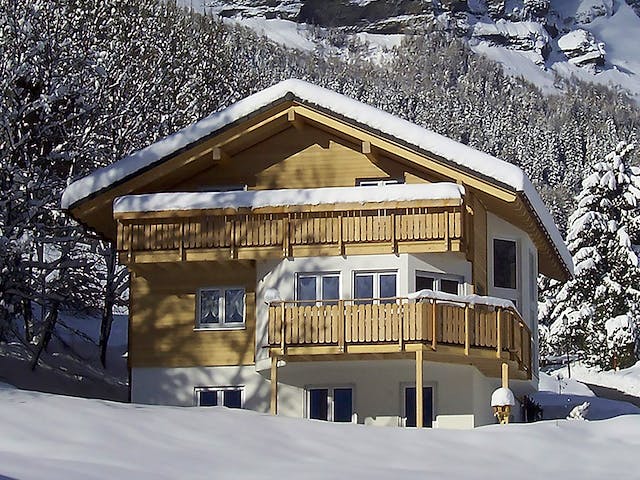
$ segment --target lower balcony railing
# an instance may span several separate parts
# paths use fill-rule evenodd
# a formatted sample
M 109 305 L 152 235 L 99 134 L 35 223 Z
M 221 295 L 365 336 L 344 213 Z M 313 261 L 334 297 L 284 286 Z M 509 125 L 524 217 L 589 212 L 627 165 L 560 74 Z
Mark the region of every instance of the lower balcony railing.
M 518 368 L 528 379 L 531 373 L 531 332 L 515 309 L 469 302 L 432 299 L 413 300 L 408 298 L 386 299 L 339 300 L 320 302 L 287 301 L 272 303 L 269 308 L 269 346 L 279 354 L 289 356 L 296 355 L 404 352 L 421 345 L 435 351 L 446 350 L 448 357 L 459 356 L 460 363 L 474 363 L 467 358 L 477 356 L 517 362 Z

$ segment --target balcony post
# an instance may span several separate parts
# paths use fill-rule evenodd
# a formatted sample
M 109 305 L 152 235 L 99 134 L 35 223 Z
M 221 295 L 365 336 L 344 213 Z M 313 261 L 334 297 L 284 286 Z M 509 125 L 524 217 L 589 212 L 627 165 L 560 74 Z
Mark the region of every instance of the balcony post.
M 469 356 L 470 346 L 470 309 L 469 305 L 465 305 L 464 318 L 465 323 L 464 326 L 464 333 L 465 343 L 464 352 L 465 356 Z
M 338 334 L 338 344 L 340 352 L 345 352 L 346 340 L 346 323 L 345 304 L 343 299 L 339 299 L 338 302 L 339 317 Z
M 503 314 L 502 308 L 498 307 L 497 310 L 497 345 L 496 356 L 497 358 L 501 358 L 502 350 L 502 312 Z
M 423 405 L 423 351 L 420 347 L 416 352 L 416 421 L 416 427 L 421 429 L 424 425 L 423 418 L 424 414 Z
M 431 317 L 432 323 L 432 350 L 436 351 L 437 347 L 437 330 L 436 332 L 437 324 L 437 304 L 435 300 L 431 300 L 432 310 L 432 319 Z
M 278 411 L 278 371 L 277 366 L 278 360 L 278 356 L 274 353 L 271 358 L 271 370 L 270 381 L 271 385 L 270 398 L 270 411 L 271 415 L 277 415 Z
M 286 303 L 282 301 L 281 306 L 282 304 L 281 327 L 281 354 L 285 356 L 286 340 L 285 342 L 286 326 Z
M 502 387 L 505 388 L 509 388 L 509 367 L 507 363 L 503 361 L 502 366 Z
M 391 212 L 390 217 L 389 215 L 390 223 L 390 231 L 392 246 L 392 253 L 397 254 L 398 252 L 398 242 L 396 228 L 396 216 L 395 212 Z
M 287 259 L 290 255 L 290 237 L 289 218 L 287 214 L 282 220 L 283 244 L 282 242 L 283 257 Z

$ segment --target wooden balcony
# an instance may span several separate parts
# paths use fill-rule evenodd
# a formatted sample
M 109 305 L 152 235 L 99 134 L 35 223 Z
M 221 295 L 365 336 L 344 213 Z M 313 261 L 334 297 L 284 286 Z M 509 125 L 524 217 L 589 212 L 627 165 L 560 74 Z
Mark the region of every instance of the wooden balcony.
M 465 208 L 461 201 L 439 201 L 439 206 L 414 206 L 399 208 L 366 207 L 343 209 L 328 205 L 312 208 L 308 211 L 285 211 L 278 209 L 229 213 L 224 210 L 203 210 L 117 214 L 118 233 L 117 242 L 121 262 L 128 264 L 133 263 L 191 261 L 332 255 L 466 251 L 464 225 Z
M 406 298 L 395 299 L 341 300 L 330 303 L 279 302 L 269 305 L 268 341 L 272 356 L 284 356 L 291 360 L 314 360 L 371 358 L 375 355 L 385 358 L 404 358 L 408 352 L 425 351 L 425 360 L 475 365 L 486 375 L 498 377 L 503 361 L 513 364 L 515 378 L 526 379 L 531 378 L 531 333 L 515 309 L 435 300 L 412 301 Z

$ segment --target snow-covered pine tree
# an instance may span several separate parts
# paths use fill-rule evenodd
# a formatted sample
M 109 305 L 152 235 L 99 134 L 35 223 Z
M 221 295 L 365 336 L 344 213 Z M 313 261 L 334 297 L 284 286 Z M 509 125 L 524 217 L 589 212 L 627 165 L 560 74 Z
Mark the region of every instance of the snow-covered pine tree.
M 589 364 L 603 368 L 610 368 L 615 364 L 623 367 L 633 364 L 636 358 L 634 348 L 638 337 L 640 292 L 637 288 L 640 280 L 637 246 L 640 242 L 639 228 L 640 216 L 640 168 L 629 165 L 629 157 L 634 145 L 621 142 L 604 160 L 593 165 L 582 184 L 582 189 L 577 198 L 577 209 L 569 218 L 567 242 L 575 264 L 575 277 L 556 290 L 555 295 L 541 311 L 541 322 L 550 326 L 550 343 L 557 353 L 564 352 L 567 344 Z

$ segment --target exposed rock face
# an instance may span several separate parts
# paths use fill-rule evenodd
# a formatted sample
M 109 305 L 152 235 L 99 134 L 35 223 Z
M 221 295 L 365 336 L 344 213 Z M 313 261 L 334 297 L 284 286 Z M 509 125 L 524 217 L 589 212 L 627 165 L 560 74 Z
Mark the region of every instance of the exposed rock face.
M 605 65 L 605 46 L 580 26 L 589 24 L 599 17 L 613 15 L 617 9 L 615 0 L 581 0 L 570 5 L 564 0 L 421 0 L 202 0 L 207 2 L 211 11 L 225 17 L 231 16 L 278 18 L 325 27 L 337 27 L 344 34 L 363 32 L 387 34 L 422 32 L 425 26 L 434 22 L 458 36 L 468 38 L 472 45 L 488 44 L 520 52 L 540 66 L 546 67 L 552 51 L 562 51 L 570 62 L 591 71 L 600 71 Z M 631 5 L 640 13 L 640 0 L 625 0 Z M 558 47 L 552 39 L 558 39 Z
M 268 18 L 280 18 L 296 22 L 303 0 L 236 0 L 232 1 L 224 0 L 207 0 L 207 5 L 210 11 L 224 17 L 233 17 L 239 15 L 243 17 L 254 17 L 258 16 Z
M 570 32 L 558 39 L 558 46 L 568 58 L 570 62 L 578 66 L 586 67 L 592 69 L 603 66 L 605 62 L 605 45 L 596 41 L 592 34 L 582 29 L 578 29 Z
M 298 21 L 327 27 L 342 27 L 363 25 L 385 21 L 404 16 L 422 16 L 433 12 L 434 6 L 431 0 L 401 0 L 397 1 L 379 0 L 357 0 L 353 1 L 345 0 L 305 0 L 302 5 L 297 19 Z
M 549 43 L 551 39 L 543 26 L 535 22 L 513 22 L 500 19 L 493 23 L 476 23 L 473 28 L 472 37 L 475 41 L 484 41 L 492 45 L 496 45 L 506 47 L 510 49 L 534 53 L 533 57 L 536 61 L 536 63 L 543 64 L 549 53 L 550 49 Z
M 581 24 L 586 24 L 590 23 L 595 19 L 602 16 L 610 16 L 613 12 L 613 0 L 583 0 L 576 11 L 575 18 L 576 23 Z

